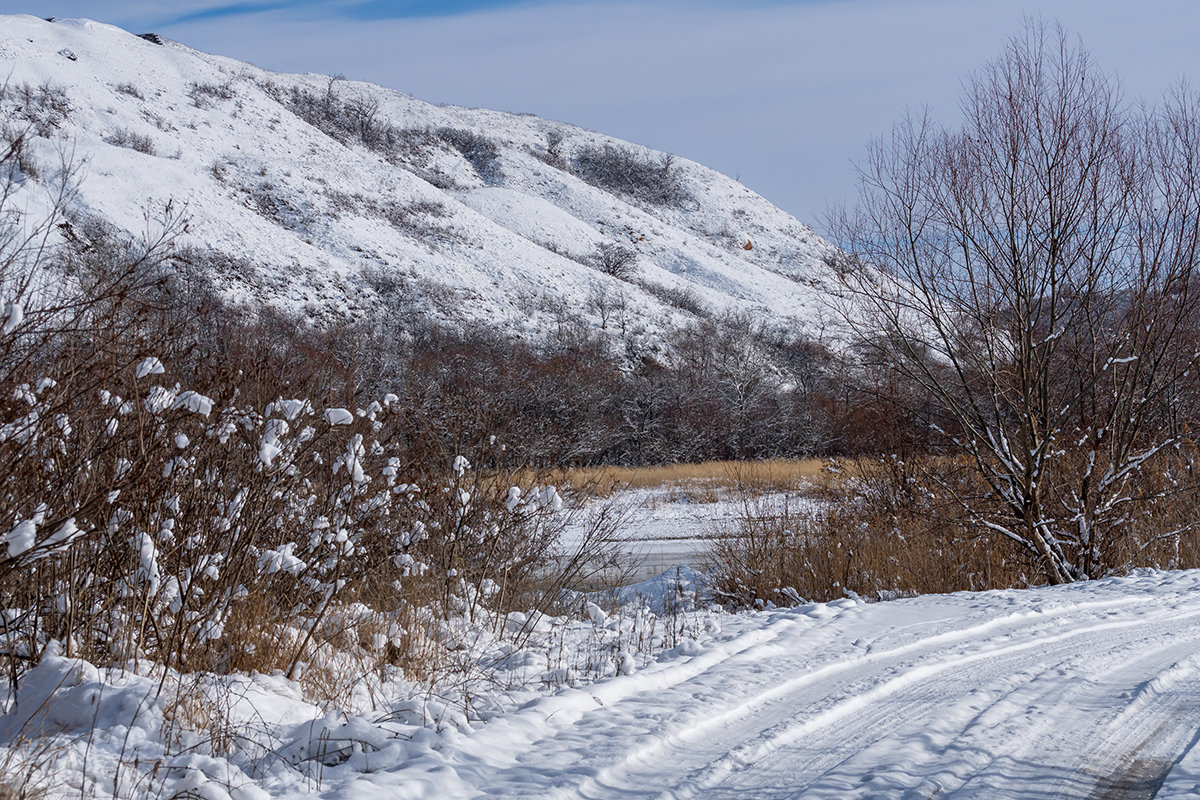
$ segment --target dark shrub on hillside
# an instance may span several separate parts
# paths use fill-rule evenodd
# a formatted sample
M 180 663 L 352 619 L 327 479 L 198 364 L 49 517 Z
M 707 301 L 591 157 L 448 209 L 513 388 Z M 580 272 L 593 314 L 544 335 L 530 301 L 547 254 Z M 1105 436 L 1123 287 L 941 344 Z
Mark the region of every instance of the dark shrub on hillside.
M 68 118 L 72 109 L 64 89 L 47 83 L 36 86 L 26 83 L 15 86 L 0 85 L 0 107 L 8 121 L 15 124 L 15 129 L 21 131 L 27 130 L 38 136 L 50 138 Z M 14 137 L 7 137 L 10 142 Z
M 710 309 L 693 286 L 672 287 L 647 281 L 639 281 L 639 286 L 662 302 L 698 317 L 707 317 L 712 315 L 712 309 Z
M 603 242 L 598 244 L 590 258 L 590 263 L 597 269 L 613 277 L 623 280 L 629 280 L 636 274 L 637 254 L 634 250 L 614 242 Z
M 360 144 L 377 153 L 391 163 L 404 166 L 440 188 L 449 188 L 453 184 L 438 173 L 429 170 L 430 152 L 445 146 L 445 142 L 427 129 L 396 127 L 383 117 L 379 97 L 363 93 L 344 100 L 336 90 L 337 79 L 332 79 L 325 91 L 319 93 L 295 87 L 289 93 L 270 83 L 264 84 L 261 88 L 300 118 L 332 138 L 346 145 Z
M 144 154 L 153 155 L 154 151 L 153 140 L 147 135 L 138 133 L 122 128 L 115 131 L 105 139 L 109 144 L 135 150 Z
M 494 141 L 485 136 L 469 130 L 446 127 L 438 130 L 437 135 L 442 141 L 461 153 L 487 183 L 499 183 L 503 176 L 498 163 L 499 150 Z
M 194 105 L 199 108 L 205 108 L 211 101 L 232 99 L 235 95 L 231 81 L 219 84 L 191 83 L 189 90 L 189 95 L 193 100 Z
M 578 152 L 573 160 L 573 173 L 594 186 L 654 205 L 676 207 L 682 205 L 690 198 L 671 156 L 665 155 L 658 161 L 640 155 L 631 148 L 607 144 L 597 147 L 587 147 Z

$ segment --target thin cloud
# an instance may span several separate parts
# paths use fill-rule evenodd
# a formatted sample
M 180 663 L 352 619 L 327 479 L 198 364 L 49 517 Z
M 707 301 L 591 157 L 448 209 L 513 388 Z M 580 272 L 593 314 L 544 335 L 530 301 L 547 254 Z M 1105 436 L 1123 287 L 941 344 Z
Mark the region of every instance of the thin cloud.
M 193 22 L 259 14 L 266 12 L 290 9 L 307 4 L 292 2 L 274 2 L 272 3 L 239 3 L 222 5 L 199 9 L 182 15 L 161 19 L 156 22 L 160 26 L 182 25 Z
M 477 12 L 511 7 L 545 5 L 548 0 L 345 0 L 331 3 L 318 0 L 261 0 L 257 2 L 241 2 L 210 5 L 156 21 L 161 26 L 171 26 L 224 18 L 256 16 L 276 12 L 284 12 L 312 20 L 345 20 L 368 21 L 460 16 Z
M 829 0 L 665 0 L 636 3 L 625 0 L 520 1 L 508 0 L 333 0 L 246 0 L 242 3 L 185 1 L 171 6 L 177 22 L 161 25 L 162 3 L 105 3 L 104 20 L 139 31 L 154 30 L 189 45 L 282 71 L 338 73 L 405 91 L 428 101 L 530 112 L 591 128 L 695 159 L 736 177 L 804 220 L 855 191 L 853 159 L 860 158 L 868 139 L 882 132 L 909 106 L 931 105 L 938 119 L 954 122 L 961 78 L 994 53 L 1027 15 L 1059 20 L 1093 50 L 1098 64 L 1121 75 L 1131 96 L 1152 99 L 1182 74 L 1200 78 L 1200 53 L 1191 41 L 1200 24 L 1200 4 L 1192 0 L 1144 0 L 1134 14 L 1123 0 Z M 97 16 L 95 3 L 69 0 L 54 10 L 62 16 Z

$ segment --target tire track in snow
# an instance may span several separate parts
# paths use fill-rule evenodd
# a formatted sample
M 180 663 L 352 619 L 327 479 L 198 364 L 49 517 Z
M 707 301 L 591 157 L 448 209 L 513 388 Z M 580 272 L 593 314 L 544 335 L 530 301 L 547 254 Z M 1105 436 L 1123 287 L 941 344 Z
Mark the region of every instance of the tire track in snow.
M 404 777 L 441 773 L 465 790 L 460 796 L 611 798 L 704 796 L 774 798 L 810 796 L 795 789 L 827 774 L 896 731 L 904 731 L 945 707 L 944 685 L 959 675 L 955 690 L 964 696 L 971 688 L 966 670 L 989 682 L 1033 666 L 1037 654 L 1048 650 L 1068 658 L 1084 636 L 1129 645 L 1127 633 L 1142 625 L 1168 629 L 1200 614 L 1200 578 L 1187 574 L 1154 574 L 1086 587 L 931 597 L 868 605 L 840 602 L 738 620 L 756 626 L 739 634 L 734 628 L 694 657 L 653 665 L 641 672 L 542 699 L 500 717 L 428 755 L 370 779 L 373 786 L 395 785 L 404 796 L 444 797 L 446 793 L 417 788 Z M 768 780 L 773 767 L 782 784 L 764 792 L 756 779 Z M 895 797 L 900 795 L 850 793 L 822 797 Z M 958 715 L 953 724 L 971 726 L 970 714 Z M 1012 694 L 992 698 L 1001 710 Z M 1032 672 L 1025 680 L 1040 683 L 1042 677 Z M 873 692 L 864 703 L 853 696 Z
M 1087 636 L 1094 641 L 1062 642 L 1041 655 L 1041 664 L 1026 664 L 1023 670 L 1010 676 L 1004 674 L 1008 661 L 989 663 L 981 674 L 942 685 L 954 702 L 919 710 L 918 723 L 898 728 L 807 785 L 803 797 L 869 798 L 894 797 L 917 798 L 1085 798 L 1105 783 L 1119 754 L 1131 750 L 1150 736 L 1128 722 L 1150 720 L 1152 729 L 1162 718 L 1176 719 L 1179 703 L 1190 695 L 1162 691 L 1138 704 L 1135 690 L 1124 694 L 1135 699 L 1123 708 L 1111 708 L 1124 689 L 1136 690 L 1163 660 L 1194 652 L 1200 630 L 1173 635 L 1170 621 L 1162 618 L 1126 630 L 1132 637 Z M 1163 739 L 1157 752 L 1176 753 L 1185 745 Z M 1111 732 L 1124 734 L 1123 739 L 1104 742 Z M 1080 758 L 1090 748 L 1094 755 Z
M 881 651 L 873 642 L 864 655 L 830 663 L 767 688 L 724 708 L 712 710 L 704 719 L 686 719 L 675 723 L 672 730 L 655 734 L 650 741 L 598 770 L 574 788 L 565 787 L 551 795 L 557 797 L 602 797 L 614 791 L 626 797 L 628 791 L 646 788 L 647 781 L 636 776 L 661 770 L 663 764 L 679 764 L 681 755 L 692 750 L 708 736 L 755 717 L 763 708 L 794 695 L 808 686 L 835 679 L 873 665 L 884 665 L 923 651 L 925 660 L 952 646 L 975 642 L 980 636 L 1004 630 L 994 641 L 1003 641 L 1018 634 L 1028 642 L 994 647 L 959 658 L 907 667 L 908 671 L 860 696 L 847 695 L 801 723 L 782 723 L 764 732 L 758 730 L 750 741 L 702 767 L 661 797 L 692 797 L 794 740 L 835 722 L 912 684 L 1000 654 L 1035 649 L 1053 641 L 1068 641 L 1092 631 L 1119 629 L 1146 623 L 1146 613 L 1131 621 L 1108 622 L 1085 629 L 1074 629 L 1048 638 L 1046 632 L 1069 622 L 1081 612 L 1095 619 L 1135 605 L 1149 612 L 1164 603 L 1124 597 L 1039 608 L 1005 615 L 971 626 L 923 636 L 909 643 Z M 1171 608 L 1167 615 L 1175 617 L 1179 610 Z M 790 671 L 802 665 L 792 663 L 786 666 Z
M 1088 800 L 1149 800 L 1158 794 L 1172 769 L 1195 747 L 1200 731 L 1185 719 L 1184 706 L 1192 707 L 1200 691 L 1200 655 L 1196 655 L 1188 642 L 1191 654 L 1146 681 L 1133 693 L 1129 704 L 1106 725 L 1107 734 L 1081 760 L 1081 770 L 1097 773 L 1096 785 Z
M 1118 641 L 1098 625 L 1080 641 L 1062 638 L 1031 661 L 1021 654 L 984 662 L 968 676 L 949 675 L 901 698 L 912 717 L 872 741 L 851 741 L 847 745 L 858 750 L 806 784 L 803 791 L 755 792 L 756 797 L 851 798 L 894 798 L 966 797 L 983 799 L 1067 797 L 1084 798 L 1104 776 L 1079 770 L 1078 759 L 1081 743 L 1101 734 L 1121 711 L 1111 711 L 1111 701 L 1121 693 L 1115 687 L 1135 688 L 1163 657 L 1193 652 L 1200 631 L 1172 632 L 1173 620 L 1161 615 L 1126 628 Z M 808 774 L 836 742 L 818 741 L 812 745 L 819 753 L 810 765 L 799 765 L 800 755 L 793 747 L 752 765 L 742 777 L 762 781 L 770 761 L 789 761 L 790 773 Z M 741 793 L 723 785 L 711 796 L 736 797 Z M 856 723 L 872 727 L 888 727 L 871 716 Z M 1179 703 L 1179 693 L 1164 693 L 1158 700 Z M 1108 726 L 1119 731 L 1129 727 L 1118 720 Z M 840 733 L 854 738 L 847 725 Z M 1174 754 L 1182 745 L 1165 749 Z
M 1068 643 L 1097 634 L 1144 627 L 1148 620 L 1140 618 L 1105 623 L 1073 629 L 1054 635 L 1041 634 L 1030 640 L 997 647 L 988 647 L 963 656 L 903 667 L 894 677 L 888 678 L 861 692 L 851 689 L 827 699 L 816 711 L 797 721 L 785 721 L 765 730 L 755 739 L 736 748 L 686 778 L 659 796 L 665 800 L 680 800 L 702 796 L 727 779 L 734 772 L 750 769 L 769 756 L 811 734 L 840 722 L 849 716 L 872 707 L 908 688 L 940 677 L 947 672 L 961 669 L 983 662 L 1044 649 L 1050 645 Z M 1200 618 L 1200 611 L 1188 613 L 1186 618 Z M 1176 615 L 1172 621 L 1182 620 L 1183 615 Z

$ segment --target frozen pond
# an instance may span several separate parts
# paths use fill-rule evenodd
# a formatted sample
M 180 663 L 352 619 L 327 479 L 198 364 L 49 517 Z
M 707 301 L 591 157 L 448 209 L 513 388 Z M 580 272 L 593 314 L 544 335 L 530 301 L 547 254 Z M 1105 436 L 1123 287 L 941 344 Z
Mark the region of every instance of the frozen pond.
M 607 579 L 624 584 L 639 582 L 681 565 L 703 571 L 711 544 L 718 536 L 735 534 L 737 521 L 747 507 L 746 499 L 729 497 L 712 502 L 696 502 L 676 487 L 627 490 L 609 498 L 589 500 L 581 515 L 577 509 L 565 535 L 568 546 L 577 543 L 586 533 L 585 513 L 607 503 L 620 510 L 621 522 L 607 539 L 619 549 L 621 569 L 612 571 Z M 786 503 L 790 509 L 813 505 L 813 500 L 797 495 L 776 494 L 754 497 L 749 502 L 756 512 Z

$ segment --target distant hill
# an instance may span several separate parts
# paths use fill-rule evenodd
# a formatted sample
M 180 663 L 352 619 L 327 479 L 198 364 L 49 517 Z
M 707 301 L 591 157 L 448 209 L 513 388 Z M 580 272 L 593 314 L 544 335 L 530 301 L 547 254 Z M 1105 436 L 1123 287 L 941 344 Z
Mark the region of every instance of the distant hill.
M 423 315 L 457 327 L 486 322 L 535 341 L 566 317 L 655 349 L 663 331 L 709 314 L 736 310 L 810 338 L 827 337 L 835 324 L 827 301 L 837 291 L 834 246 L 745 186 L 704 166 L 580 128 L 532 116 L 429 104 L 392 89 L 318 75 L 285 75 L 96 22 L 3 15 L 0 19 L 0 61 L 8 78 L 1 104 L 7 138 L 32 125 L 20 193 L 34 214 L 65 153 L 82 168 L 76 211 L 136 234 L 155 222 L 168 200 L 184 205 L 190 225 L 182 240 L 190 260 L 227 301 L 251 307 L 266 305 L 326 320 L 364 320 L 380 310 Z

